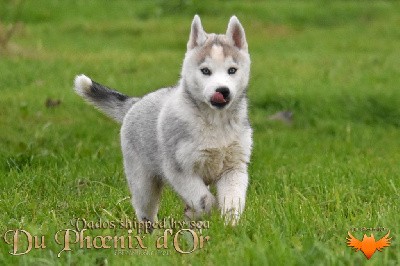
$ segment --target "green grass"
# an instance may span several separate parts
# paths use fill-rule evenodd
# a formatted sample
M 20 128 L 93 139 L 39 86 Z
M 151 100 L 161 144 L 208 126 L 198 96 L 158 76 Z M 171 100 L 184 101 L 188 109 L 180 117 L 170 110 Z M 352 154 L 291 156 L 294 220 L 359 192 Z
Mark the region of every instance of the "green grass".
M 0 53 L 0 234 L 10 229 L 22 228 L 32 233 L 46 236 L 46 250 L 34 250 L 23 256 L 8 255 L 11 248 L 0 238 L 0 264 L 42 265 L 65 264 L 73 265 L 170 264 L 214 265 L 224 264 L 285 265 L 398 265 L 400 261 L 400 218 L 400 90 L 400 4 L 394 1 L 234 1 L 227 3 L 216 1 L 55 1 L 25 1 L 17 10 L 11 1 L 0 1 L 0 21 L 5 24 L 22 21 L 22 26 L 10 42 L 9 49 Z M 162 86 L 172 85 L 177 82 L 192 19 L 195 13 L 200 13 L 205 29 L 210 32 L 224 32 L 230 15 L 237 14 L 245 28 L 252 59 L 252 75 L 249 90 L 251 122 L 254 129 L 254 149 L 250 166 L 250 182 L 246 209 L 240 224 L 236 228 L 224 227 L 216 212 L 207 218 L 212 226 L 202 232 L 212 239 L 204 248 L 189 255 L 180 255 L 170 247 L 171 255 L 114 255 L 114 249 L 77 249 L 57 255 L 61 248 L 53 239 L 55 231 L 71 227 L 68 222 L 76 216 L 89 220 L 114 220 L 134 216 L 123 171 L 119 142 L 119 126 L 83 102 L 71 89 L 75 74 L 85 73 L 94 79 L 131 95 L 140 96 Z M 346 244 L 347 231 L 354 227 L 384 227 L 391 230 L 392 246 L 378 252 L 368 261 L 360 252 L 354 253 Z M 170 188 L 164 191 L 159 217 L 182 219 L 183 204 Z M 266 118 L 280 110 L 291 110 L 295 115 L 291 127 Z M 61 105 L 46 109 L 46 98 L 61 99 Z M 94 230 L 91 235 L 126 234 L 122 231 Z M 146 237 L 149 250 L 153 250 L 157 233 Z M 373 232 L 378 239 L 383 233 Z M 355 236 L 361 238 L 362 234 L 356 231 Z

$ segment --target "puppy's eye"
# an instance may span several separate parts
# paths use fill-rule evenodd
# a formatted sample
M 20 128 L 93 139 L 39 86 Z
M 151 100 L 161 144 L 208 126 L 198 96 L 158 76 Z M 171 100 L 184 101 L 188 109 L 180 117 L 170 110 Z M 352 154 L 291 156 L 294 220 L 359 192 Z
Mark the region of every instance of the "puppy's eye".
M 228 74 L 231 75 L 235 74 L 237 70 L 237 68 L 232 67 L 228 69 Z
M 211 70 L 209 68 L 205 67 L 206 68 L 202 68 L 201 71 L 204 75 L 211 75 Z

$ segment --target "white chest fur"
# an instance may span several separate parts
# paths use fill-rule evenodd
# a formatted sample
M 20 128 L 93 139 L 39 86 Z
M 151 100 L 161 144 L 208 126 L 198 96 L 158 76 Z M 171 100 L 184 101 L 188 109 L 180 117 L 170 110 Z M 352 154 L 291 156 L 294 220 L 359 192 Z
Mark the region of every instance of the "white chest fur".
M 207 185 L 217 181 L 223 173 L 236 169 L 242 166 L 246 163 L 246 144 L 244 143 L 240 134 L 242 130 L 231 123 L 231 124 L 223 126 L 207 126 L 203 125 L 198 140 L 199 140 L 196 153 L 196 158 L 194 158 L 193 168 L 193 172 L 201 176 Z
M 207 185 L 212 183 L 218 180 L 221 176 L 225 172 L 233 170 L 241 165 L 245 162 L 245 155 L 243 149 L 240 145 L 238 141 L 233 141 L 230 145 L 221 147 L 213 148 L 205 148 L 199 150 L 199 156 L 194 163 L 193 168 L 194 172 L 202 177 L 204 181 Z

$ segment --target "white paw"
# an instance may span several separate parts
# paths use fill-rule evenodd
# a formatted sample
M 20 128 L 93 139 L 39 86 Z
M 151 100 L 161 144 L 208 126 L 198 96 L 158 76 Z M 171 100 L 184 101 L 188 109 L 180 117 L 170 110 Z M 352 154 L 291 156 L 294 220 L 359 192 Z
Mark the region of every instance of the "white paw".
M 240 212 L 237 210 L 233 208 L 232 208 L 228 210 L 224 210 L 221 215 L 222 216 L 224 220 L 224 224 L 227 226 L 228 225 L 232 226 L 236 226 L 238 224 L 240 217 Z
M 203 215 L 209 213 L 216 202 L 215 197 L 211 194 L 207 194 L 202 197 L 201 198 L 196 208 L 192 208 L 195 206 L 186 205 L 184 212 L 185 216 L 191 220 L 195 220 L 199 218 Z
M 215 197 L 211 194 L 207 194 L 209 195 L 204 195 L 200 200 L 200 207 L 202 211 L 206 213 L 210 212 L 211 208 L 213 207 L 216 202 Z

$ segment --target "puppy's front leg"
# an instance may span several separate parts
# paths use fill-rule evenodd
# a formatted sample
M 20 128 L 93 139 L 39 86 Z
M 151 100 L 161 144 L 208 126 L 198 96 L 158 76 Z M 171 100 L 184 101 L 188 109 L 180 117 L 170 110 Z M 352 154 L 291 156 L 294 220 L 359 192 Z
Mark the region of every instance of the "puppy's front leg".
M 196 175 L 192 175 L 188 176 L 181 173 L 176 172 L 168 177 L 170 183 L 174 189 L 183 199 L 189 208 L 188 207 L 185 211 L 186 216 L 191 219 L 195 219 L 199 218 L 202 214 L 210 212 L 211 209 L 215 203 L 215 197 L 211 193 L 207 187 L 204 182 L 200 177 Z
M 239 220 L 240 216 L 243 211 L 245 206 L 246 194 L 248 182 L 248 176 L 246 167 L 240 169 L 236 169 L 230 170 L 224 173 L 218 181 L 216 185 L 217 188 L 218 202 L 222 215 L 225 219 L 225 223 L 228 224 L 236 225 Z

